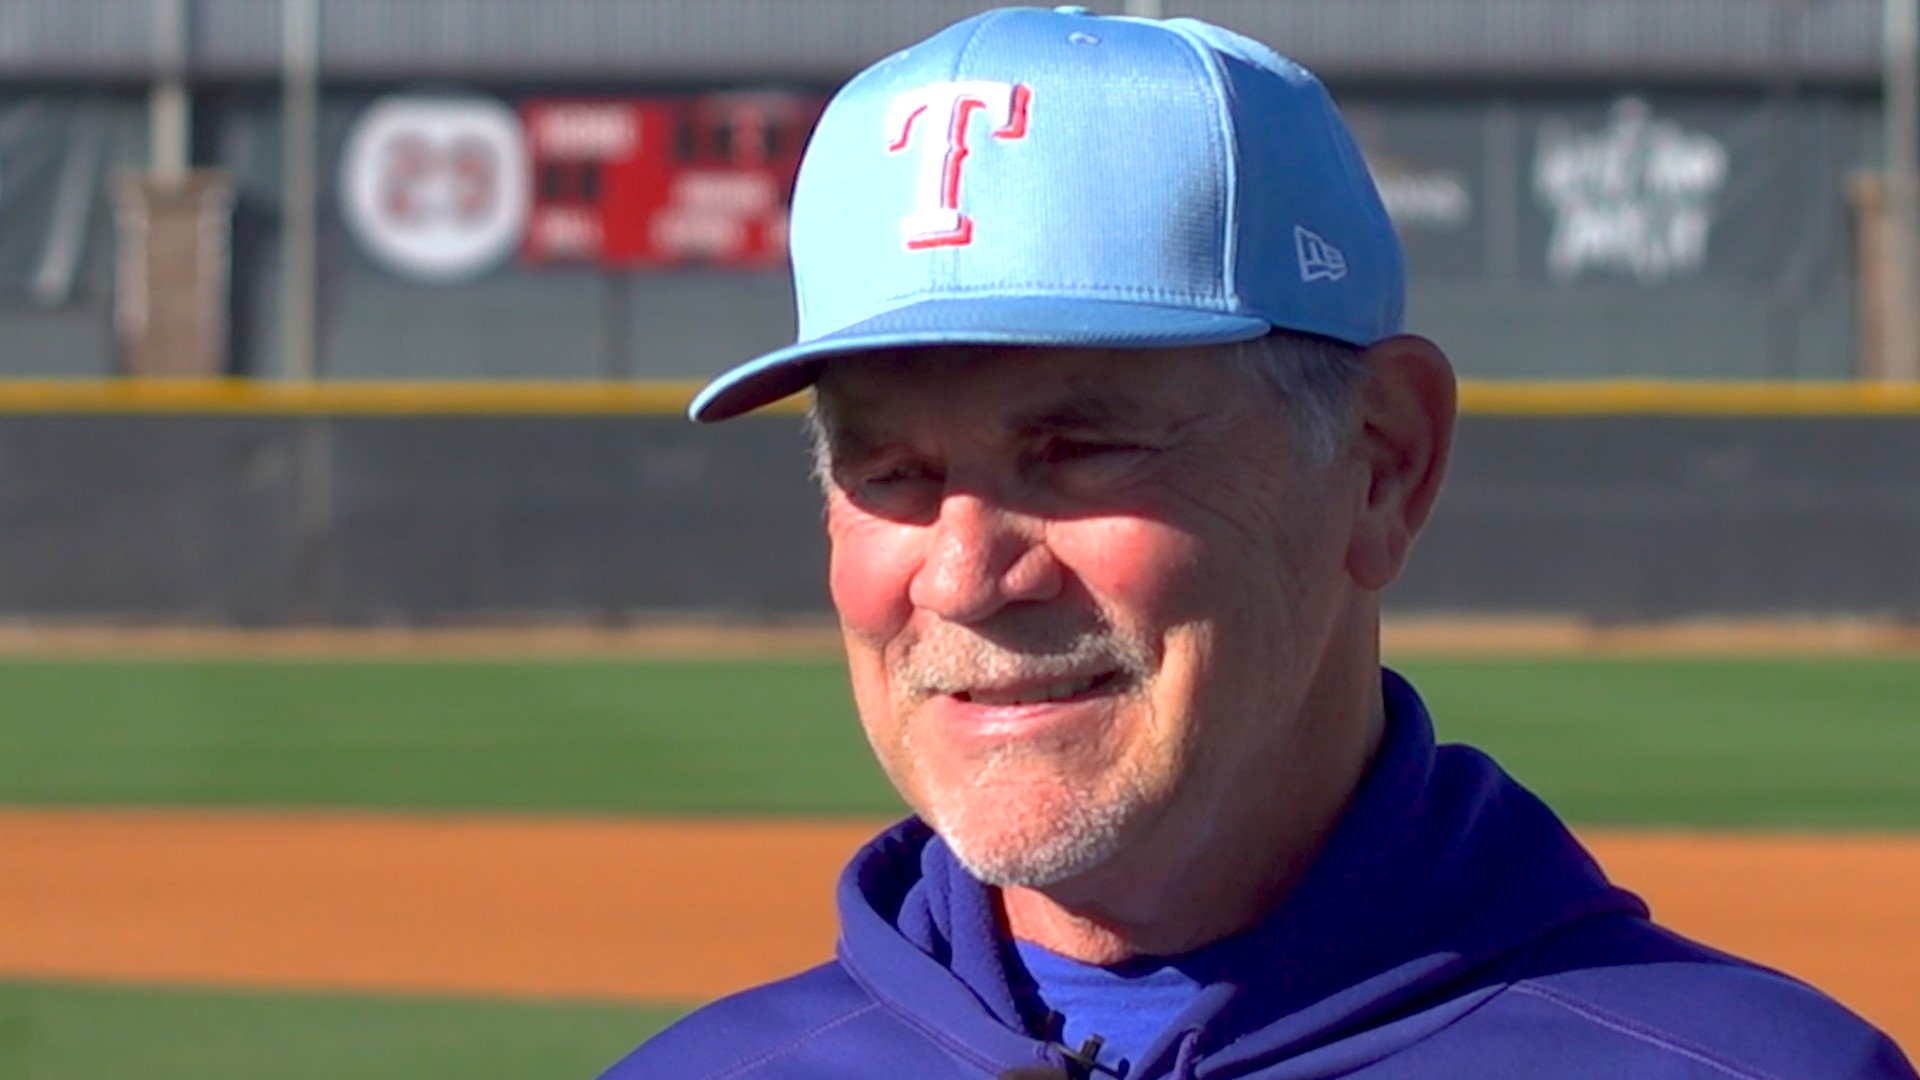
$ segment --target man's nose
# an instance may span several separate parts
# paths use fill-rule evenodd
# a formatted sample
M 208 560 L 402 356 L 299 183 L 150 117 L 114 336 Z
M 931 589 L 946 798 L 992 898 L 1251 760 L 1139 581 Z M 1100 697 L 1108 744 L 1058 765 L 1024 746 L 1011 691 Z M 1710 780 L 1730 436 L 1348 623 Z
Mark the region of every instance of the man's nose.
M 970 623 L 985 619 L 1009 604 L 1047 600 L 1057 594 L 1061 586 L 1061 569 L 1047 546 L 1043 526 L 1033 518 L 970 493 L 949 493 L 942 501 L 937 519 L 931 524 L 926 555 L 910 586 L 910 599 L 916 608 L 932 612 L 951 622 Z

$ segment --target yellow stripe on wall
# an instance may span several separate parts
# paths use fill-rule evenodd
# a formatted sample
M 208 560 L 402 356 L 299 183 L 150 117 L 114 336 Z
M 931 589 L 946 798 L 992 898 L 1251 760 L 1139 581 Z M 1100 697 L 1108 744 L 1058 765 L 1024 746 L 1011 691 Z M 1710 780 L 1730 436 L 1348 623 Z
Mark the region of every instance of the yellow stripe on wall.
M 0 414 L 57 414 L 70 413 L 422 416 L 451 415 L 680 415 L 700 384 L 691 382 L 545 382 L 525 381 L 451 382 L 351 381 L 300 384 L 254 380 L 198 380 L 120 379 L 112 380 L 0 380 Z
M 1461 385 L 1460 403 L 1463 412 L 1484 415 L 1550 416 L 1555 415 L 1622 415 L 1645 414 L 1771 416 L 1920 415 L 1920 384 L 1865 382 L 1760 382 L 1633 380 L 1577 382 L 1469 381 Z
M 301 416 L 495 416 L 682 415 L 699 382 L 488 381 L 482 382 L 335 381 L 297 384 L 257 380 L 106 379 L 102 380 L 0 380 L 0 414 L 223 414 Z M 1461 385 L 1461 411 L 1474 415 L 1507 416 L 1675 415 L 1780 416 L 1920 415 L 1920 385 L 1853 382 L 1602 381 L 1532 382 L 1468 380 Z M 792 415 L 803 410 L 805 396 L 795 396 L 772 408 Z

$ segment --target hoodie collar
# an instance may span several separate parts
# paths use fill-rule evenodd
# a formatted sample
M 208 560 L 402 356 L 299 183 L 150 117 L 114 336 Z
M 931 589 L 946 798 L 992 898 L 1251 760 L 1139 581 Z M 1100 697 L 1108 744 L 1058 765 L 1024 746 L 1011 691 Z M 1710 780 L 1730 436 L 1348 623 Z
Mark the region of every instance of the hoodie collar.
M 1646 913 L 1636 897 L 1612 886 L 1549 809 L 1479 752 L 1460 746 L 1437 747 L 1430 719 L 1415 690 L 1397 675 L 1382 671 L 1388 724 L 1381 750 L 1318 859 L 1280 905 L 1255 927 L 1178 960 L 1210 985 L 1135 1075 L 1157 1072 L 1155 1058 L 1198 1052 L 1224 1073 L 1304 1052 L 1398 1015 L 1442 988 L 1489 978 L 1488 969 L 1561 925 L 1604 912 Z M 1044 1054 L 1023 1004 L 1023 974 L 1008 945 L 992 890 L 969 876 L 923 823 L 911 818 L 884 833 L 855 856 L 839 882 L 840 958 L 850 973 L 885 1007 L 950 1050 L 991 1070 Z

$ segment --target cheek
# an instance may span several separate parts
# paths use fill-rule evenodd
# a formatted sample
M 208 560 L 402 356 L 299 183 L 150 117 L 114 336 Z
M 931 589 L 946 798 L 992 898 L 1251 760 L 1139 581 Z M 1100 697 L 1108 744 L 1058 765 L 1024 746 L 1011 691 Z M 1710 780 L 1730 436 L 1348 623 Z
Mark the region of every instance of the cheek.
M 898 787 L 904 777 L 897 775 L 901 733 L 886 661 L 887 647 L 907 626 L 911 614 L 908 593 L 914 562 L 902 529 L 829 506 L 828 531 L 830 546 L 829 582 L 831 597 L 842 626 L 849 678 L 856 708 L 867 737 L 881 764 Z
M 830 545 L 829 586 L 832 601 L 847 634 L 866 646 L 881 647 L 903 629 L 911 616 L 910 585 L 920 557 L 914 538 L 915 530 L 834 507 L 828 510 L 828 536 Z
M 1285 618 L 1286 603 L 1273 589 L 1290 576 L 1275 564 L 1278 553 L 1247 544 L 1238 534 L 1174 524 L 1159 519 L 1139 517 L 1078 524 L 1056 544 L 1103 609 L 1128 632 L 1149 641 L 1158 654 L 1152 710 L 1160 736 L 1181 744 L 1191 738 L 1191 730 L 1211 719 L 1263 711 L 1238 697 L 1262 698 L 1268 691 L 1266 677 L 1281 665 L 1282 644 L 1266 629 Z
M 1193 535 L 1162 523 L 1144 518 L 1110 518 L 1068 523 L 1049 530 L 1049 544 L 1056 557 L 1111 615 L 1135 631 L 1161 631 L 1195 617 L 1201 608 L 1196 586 L 1199 544 Z

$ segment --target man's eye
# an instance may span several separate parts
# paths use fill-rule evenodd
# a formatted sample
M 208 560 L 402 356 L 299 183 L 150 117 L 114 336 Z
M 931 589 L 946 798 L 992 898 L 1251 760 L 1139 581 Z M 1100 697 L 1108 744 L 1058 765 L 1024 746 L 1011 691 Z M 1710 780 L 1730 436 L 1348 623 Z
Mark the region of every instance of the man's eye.
M 873 511 L 889 515 L 918 513 L 918 504 L 929 501 L 930 494 L 936 492 L 942 483 L 942 478 L 932 470 L 920 465 L 903 464 L 850 469 L 839 474 L 839 485 L 855 503 Z
M 858 476 L 855 481 L 856 486 L 877 489 L 894 488 L 924 482 L 929 482 L 934 479 L 929 471 L 919 467 L 903 466 L 874 471 Z
M 1043 449 L 1042 460 L 1051 463 L 1066 463 L 1084 461 L 1113 462 L 1117 460 L 1130 460 L 1150 453 L 1148 448 L 1136 444 L 1114 441 L 1070 439 L 1056 439 L 1048 442 Z

